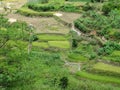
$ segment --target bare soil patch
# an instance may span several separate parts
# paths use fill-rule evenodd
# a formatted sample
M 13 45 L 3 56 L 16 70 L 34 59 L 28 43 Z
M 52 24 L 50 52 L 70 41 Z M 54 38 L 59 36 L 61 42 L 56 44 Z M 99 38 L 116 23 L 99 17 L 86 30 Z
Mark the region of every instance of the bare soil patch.
M 53 18 L 51 17 L 47 18 L 49 17 L 28 17 L 17 14 L 10 14 L 6 17 L 8 18 L 12 18 L 16 19 L 20 21 L 24 21 L 28 23 L 28 24 L 32 24 L 36 29 L 36 31 L 34 32 L 39 33 L 54 33 L 67 34 L 69 32 L 69 28 L 58 22 Z
M 70 23 L 71 23 L 75 20 L 79 18 L 81 15 L 82 14 L 75 13 L 63 12 L 58 12 L 62 14 L 61 18 L 60 16 L 59 18 L 60 18 L 64 21 Z

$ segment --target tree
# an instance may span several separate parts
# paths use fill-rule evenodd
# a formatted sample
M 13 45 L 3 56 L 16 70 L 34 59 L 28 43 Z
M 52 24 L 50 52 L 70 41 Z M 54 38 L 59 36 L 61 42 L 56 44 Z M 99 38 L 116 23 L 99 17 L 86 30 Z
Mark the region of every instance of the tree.
M 27 24 L 23 22 L 9 23 L 7 19 L 2 15 L 0 15 L 0 21 L 3 23 L 0 23 L 0 59 L 1 59 L 0 61 L 0 86 L 6 87 L 11 86 L 14 82 L 18 81 L 19 77 L 20 77 L 19 75 L 21 66 L 21 62 L 26 59 L 28 58 L 26 52 L 25 48 L 26 48 L 27 45 L 24 42 L 24 40 L 28 40 L 26 39 L 28 35 L 27 34 L 27 29 L 26 31 Z M 3 57 L 2 60 L 1 57 L 2 57 Z
M 60 79 L 60 83 L 59 84 L 62 89 L 63 89 L 67 88 L 68 84 L 68 78 L 67 77 L 63 77 Z

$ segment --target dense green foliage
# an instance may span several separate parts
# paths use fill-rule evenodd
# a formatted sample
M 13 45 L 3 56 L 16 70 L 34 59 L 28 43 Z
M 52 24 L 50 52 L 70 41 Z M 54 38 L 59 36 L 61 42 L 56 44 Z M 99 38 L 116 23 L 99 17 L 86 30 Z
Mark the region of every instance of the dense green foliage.
M 107 42 L 103 47 L 99 49 L 98 53 L 101 54 L 105 55 L 106 54 L 110 54 L 115 50 L 120 50 L 120 45 L 114 42 Z
M 115 39 L 119 38 L 119 30 L 115 30 L 115 29 L 119 29 L 119 19 L 120 21 L 119 15 L 119 11 L 117 10 L 115 11 L 111 11 L 107 17 L 102 15 L 95 12 L 92 12 L 92 11 L 85 13 L 82 17 L 84 18 L 80 18 L 78 19 L 74 22 L 76 27 L 83 32 L 88 33 L 86 32 L 96 31 L 99 35 L 104 36 L 106 36 L 104 37 L 111 39 L 109 38 Z
M 109 2 L 104 4 L 103 7 L 102 11 L 105 13 L 103 14 L 107 14 L 113 10 L 117 9 L 120 10 L 120 0 L 109 0 Z
M 25 50 L 24 52 L 24 47 L 25 49 L 26 45 L 24 42 L 18 41 L 21 40 L 27 40 L 26 34 L 27 36 L 28 34 L 27 27 L 26 23 L 22 22 L 16 22 L 12 24 L 9 23 L 7 19 L 5 19 L 1 14 L 0 16 L 0 20 L 3 22 L 0 27 L 0 45 L 1 43 L 0 50 L 0 54 L 3 58 L 0 64 L 0 85 L 5 86 L 10 86 L 11 84 L 19 79 L 18 76 L 19 78 L 19 71 L 21 67 L 21 63 L 23 59 L 27 59 L 27 56 Z M 24 46 L 20 46 L 23 44 Z M 12 42 L 15 41 L 16 43 Z M 22 25 L 22 29 L 21 27 Z
M 33 10 L 41 12 L 52 11 L 60 11 L 73 12 L 80 12 L 79 8 L 80 10 L 80 8 L 71 4 L 58 4 L 58 5 L 53 2 L 54 3 L 44 4 L 28 4 L 28 8 L 32 9 Z

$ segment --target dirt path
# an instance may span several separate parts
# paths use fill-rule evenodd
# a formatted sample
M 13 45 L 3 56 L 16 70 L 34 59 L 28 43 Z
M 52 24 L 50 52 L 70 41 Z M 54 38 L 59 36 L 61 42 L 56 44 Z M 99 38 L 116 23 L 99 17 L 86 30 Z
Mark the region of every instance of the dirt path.
M 75 13 L 63 12 L 58 12 L 62 14 L 62 16 L 60 18 L 64 21 L 68 23 L 73 23 L 74 21 L 74 20 L 78 19 L 81 15 L 82 14 Z
M 66 59 L 68 57 L 64 55 L 66 54 L 62 54 L 62 57 L 61 57 L 64 63 L 64 66 L 68 68 L 70 71 L 70 72 L 75 73 L 79 71 L 81 71 L 82 63 L 80 62 L 71 62 Z

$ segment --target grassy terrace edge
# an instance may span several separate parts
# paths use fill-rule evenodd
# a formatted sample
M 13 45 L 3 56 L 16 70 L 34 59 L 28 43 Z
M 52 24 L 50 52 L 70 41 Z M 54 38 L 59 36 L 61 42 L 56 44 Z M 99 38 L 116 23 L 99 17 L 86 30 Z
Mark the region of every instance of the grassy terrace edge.
M 54 14 L 54 12 L 38 12 L 30 9 L 24 6 L 24 7 L 21 8 L 17 10 L 17 14 L 18 13 L 22 15 L 29 16 L 39 16 L 52 17 Z

